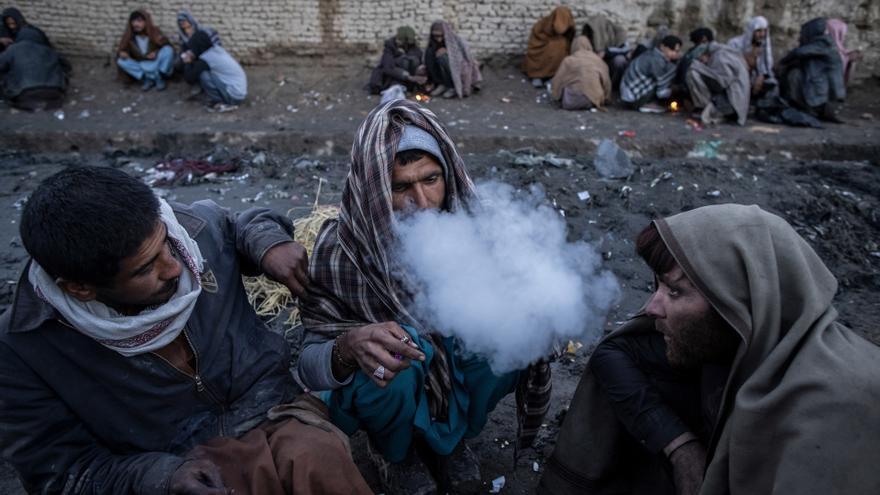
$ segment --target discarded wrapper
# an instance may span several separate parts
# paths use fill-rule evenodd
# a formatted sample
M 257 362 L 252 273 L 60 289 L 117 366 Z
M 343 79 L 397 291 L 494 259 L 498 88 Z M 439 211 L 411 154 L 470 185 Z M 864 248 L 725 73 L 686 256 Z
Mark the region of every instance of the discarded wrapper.
M 492 481 L 492 487 L 489 493 L 500 493 L 501 489 L 505 486 L 506 480 L 505 476 L 500 476 Z

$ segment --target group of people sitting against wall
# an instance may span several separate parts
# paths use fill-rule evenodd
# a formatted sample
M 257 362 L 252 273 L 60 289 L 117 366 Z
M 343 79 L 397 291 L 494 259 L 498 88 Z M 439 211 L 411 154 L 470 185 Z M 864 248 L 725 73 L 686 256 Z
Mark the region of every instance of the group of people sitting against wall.
M 769 21 L 760 15 L 749 20 L 743 33 L 724 44 L 715 41 L 713 30 L 703 27 L 690 32 L 691 48 L 683 54 L 683 41 L 663 27 L 636 44 L 629 43 L 623 28 L 601 15 L 590 17 L 578 34 L 571 10 L 563 5 L 534 24 L 531 30 L 522 69 L 536 88 L 548 87 L 554 100 L 565 110 L 601 109 L 610 103 L 616 90 L 623 106 L 647 113 L 664 113 L 673 101 L 705 123 L 712 124 L 727 120 L 744 124 L 752 106 L 756 107 L 756 117 L 770 122 L 800 125 L 818 124 L 816 118 L 838 122 L 837 107 L 845 98 L 846 87 L 860 53 L 845 48 L 847 25 L 839 19 L 816 18 L 802 26 L 799 46 L 774 65 Z M 464 42 L 446 22 L 438 21 L 431 25 L 427 49 L 423 52 L 418 44 L 416 31 L 408 26 L 400 27 L 395 36 L 386 40 L 380 62 L 373 70 L 368 87 L 375 95 L 395 85 L 445 98 L 464 97 L 480 89 L 481 77 L 478 63 Z
M 247 76 L 240 64 L 223 48 L 219 34 L 209 27 L 202 27 L 188 11 L 181 11 L 177 17 L 179 34 L 177 49 L 155 24 L 147 10 L 136 10 L 130 14 L 122 36 L 114 52 L 114 56 L 120 79 L 129 82 L 140 82 L 142 90 L 163 91 L 167 86 L 167 80 L 179 73 L 187 83 L 196 87 L 195 93 L 203 93 L 208 110 L 223 112 L 233 110 L 247 97 Z M 3 25 L 0 31 L 0 83 L 4 96 L 14 107 L 25 110 L 51 109 L 61 107 L 67 86 L 70 67 L 54 48 L 43 31 L 27 22 L 18 9 L 8 8 L 2 12 Z

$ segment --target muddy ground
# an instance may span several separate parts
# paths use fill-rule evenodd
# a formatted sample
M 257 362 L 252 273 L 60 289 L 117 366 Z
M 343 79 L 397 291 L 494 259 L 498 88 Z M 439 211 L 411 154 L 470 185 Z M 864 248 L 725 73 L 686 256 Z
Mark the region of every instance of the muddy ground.
M 880 343 L 880 303 L 880 168 L 867 162 L 845 162 L 730 159 L 635 159 L 636 172 L 627 180 L 602 180 L 594 170 L 591 156 L 573 156 L 577 163 L 566 167 L 512 165 L 507 157 L 491 154 L 464 156 L 475 179 L 496 179 L 518 186 L 542 184 L 549 200 L 565 217 L 572 239 L 585 239 L 598 245 L 623 288 L 621 300 L 607 319 L 610 329 L 633 313 L 649 294 L 652 276 L 645 265 L 633 257 L 633 236 L 655 216 L 664 216 L 703 205 L 730 202 L 757 204 L 786 218 L 811 244 L 841 282 L 836 304 L 842 321 L 875 343 Z M 208 198 L 236 210 L 256 205 L 269 206 L 296 216 L 306 214 L 313 203 L 321 180 L 319 204 L 337 204 L 347 169 L 345 157 L 324 157 L 310 161 L 294 156 L 220 150 L 210 155 L 215 162 L 240 162 L 239 170 L 202 183 L 176 185 L 165 189 L 169 199 L 185 202 Z M 485 431 L 471 444 L 481 460 L 484 486 L 474 487 L 474 493 L 486 493 L 493 479 L 503 475 L 508 481 L 502 493 L 531 493 L 536 483 L 545 459 L 552 451 L 561 415 L 572 396 L 587 357 L 587 347 L 555 364 L 552 406 L 534 450 L 525 451 L 515 466 L 512 448 L 504 444 L 515 437 L 513 397 L 506 398 L 493 413 Z M 17 233 L 21 204 L 41 179 L 67 166 L 90 164 L 120 167 L 138 177 L 164 157 L 110 153 L 100 156 L 7 154 L 0 154 L 0 211 L 5 212 L 0 227 L 0 282 L 0 310 L 7 307 L 26 256 Z M 23 493 L 10 467 L 0 465 L 0 493 Z M 376 483 L 376 475 L 362 454 L 356 454 L 369 482 Z M 353 442 L 356 450 L 365 446 L 362 434 Z M 580 191 L 591 193 L 588 202 L 577 198 Z

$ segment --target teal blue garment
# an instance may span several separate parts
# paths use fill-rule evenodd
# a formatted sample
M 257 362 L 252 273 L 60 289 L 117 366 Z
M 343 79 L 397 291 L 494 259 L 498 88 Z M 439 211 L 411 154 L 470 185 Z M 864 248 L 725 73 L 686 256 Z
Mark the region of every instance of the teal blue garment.
M 448 421 L 444 423 L 432 421 L 429 414 L 425 383 L 427 371 L 434 354 L 430 341 L 420 338 L 413 327 L 403 326 L 426 355 L 426 362 L 412 361 L 410 368 L 399 373 L 384 389 L 379 387 L 362 371 L 356 373 L 351 383 L 334 391 L 326 398 L 333 423 L 350 435 L 361 429 L 366 431 L 376 447 L 389 462 L 402 462 L 406 457 L 414 436 L 419 434 L 438 455 L 449 455 L 462 439 L 475 437 L 485 425 L 489 413 L 504 396 L 514 391 L 519 377 L 519 371 L 510 372 L 500 376 L 493 374 L 487 362 L 477 357 L 456 355 L 454 338 L 443 339 L 450 362 L 450 371 L 453 381 L 453 389 L 449 401 Z

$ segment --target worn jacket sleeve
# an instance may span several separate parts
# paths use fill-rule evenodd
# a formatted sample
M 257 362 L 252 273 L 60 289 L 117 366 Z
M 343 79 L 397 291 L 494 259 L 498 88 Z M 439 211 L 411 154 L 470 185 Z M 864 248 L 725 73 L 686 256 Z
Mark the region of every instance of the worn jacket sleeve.
M 167 495 L 170 477 L 183 461 L 180 457 L 164 453 L 146 453 L 135 455 L 116 455 L 100 445 L 87 428 L 30 368 L 6 345 L 0 343 L 0 443 L 4 459 L 17 469 L 28 493 L 107 494 L 131 493 L 145 495 Z
M 237 213 L 231 211 L 210 200 L 204 200 L 192 204 L 191 209 L 197 216 L 222 223 L 222 230 L 227 238 L 233 241 L 240 259 L 242 273 L 250 276 L 262 273 L 261 266 L 262 259 L 268 250 L 279 244 L 293 241 L 294 226 L 291 219 L 268 208 L 253 208 Z

